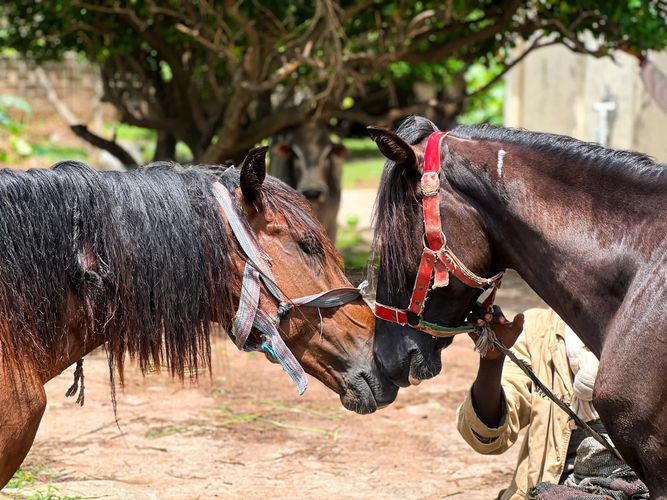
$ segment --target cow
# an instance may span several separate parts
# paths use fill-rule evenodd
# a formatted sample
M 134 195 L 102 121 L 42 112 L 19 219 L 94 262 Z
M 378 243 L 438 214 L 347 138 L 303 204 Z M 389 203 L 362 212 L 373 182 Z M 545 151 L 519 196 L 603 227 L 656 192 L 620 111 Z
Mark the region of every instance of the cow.
M 336 221 L 341 199 L 341 189 L 342 167 L 348 152 L 343 144 L 333 142 L 330 137 L 331 133 L 326 124 L 315 121 L 310 121 L 274 137 L 271 151 L 270 174 L 282 180 L 305 196 L 310 202 L 314 213 L 326 230 L 331 240 L 335 242 L 337 227 Z

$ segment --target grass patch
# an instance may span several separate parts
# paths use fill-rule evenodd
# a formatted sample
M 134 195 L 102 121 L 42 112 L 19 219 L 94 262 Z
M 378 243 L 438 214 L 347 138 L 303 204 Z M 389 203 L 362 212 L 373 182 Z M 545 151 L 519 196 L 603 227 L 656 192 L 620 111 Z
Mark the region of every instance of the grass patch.
M 378 150 L 374 142 L 369 138 L 349 138 L 342 141 L 349 151 L 350 155 L 344 165 L 342 183 L 343 189 L 352 189 L 375 188 L 378 186 L 384 164 L 384 159 Z
M 354 159 L 367 158 L 382 158 L 375 143 L 368 137 L 363 138 L 349 138 L 343 139 L 343 143 L 350 153 L 350 157 Z
M 262 414 L 258 412 L 238 412 L 226 405 L 221 405 L 217 407 L 223 415 L 222 415 L 220 419 L 216 421 L 217 426 L 223 427 L 240 424 L 244 424 L 252 422 L 262 417 Z
M 284 411 L 301 414 L 320 419 L 332 420 L 340 420 L 342 416 L 341 412 L 330 407 L 322 405 L 318 407 L 310 404 L 301 402 L 292 404 L 290 403 L 274 400 L 258 400 L 257 403 L 261 405 L 269 407 L 271 410 Z
M 385 161 L 380 158 L 368 158 L 366 159 L 350 159 L 345 162 L 343 170 L 342 183 L 343 190 L 352 189 L 359 189 L 378 188 Z
M 58 487 L 54 485 L 51 481 L 56 475 L 47 468 L 42 466 L 27 466 L 18 470 L 10 480 L 2 491 L 2 494 L 14 499 L 33 500 L 73 500 L 81 498 L 62 495 Z
M 143 128 L 125 124 L 105 123 L 103 127 L 104 133 L 110 136 L 115 132 L 116 136 L 116 140 L 120 141 L 135 142 L 149 141 L 154 142 L 157 136 L 157 132 L 155 130 Z
M 42 157 L 50 163 L 54 163 L 63 159 L 87 161 L 89 156 L 83 147 L 71 146 L 55 144 L 50 142 L 45 142 L 34 145 L 33 152 L 36 156 Z
M 194 429 L 194 425 L 181 425 L 177 426 L 171 426 L 165 427 L 160 429 L 152 430 L 146 433 L 146 438 L 151 439 L 157 439 L 165 437 L 176 434 L 189 432 Z
M 339 225 L 336 241 L 336 246 L 344 260 L 346 271 L 353 270 L 362 270 L 367 264 L 369 257 L 369 245 L 364 239 L 358 227 L 358 218 L 355 216 L 349 216 L 345 225 Z
M 284 429 L 291 430 L 308 433 L 317 434 L 322 434 L 331 437 L 335 441 L 338 437 L 338 428 L 331 430 L 324 429 L 320 428 L 297 425 L 285 423 L 274 419 L 266 418 L 260 418 L 260 421 L 270 425 Z

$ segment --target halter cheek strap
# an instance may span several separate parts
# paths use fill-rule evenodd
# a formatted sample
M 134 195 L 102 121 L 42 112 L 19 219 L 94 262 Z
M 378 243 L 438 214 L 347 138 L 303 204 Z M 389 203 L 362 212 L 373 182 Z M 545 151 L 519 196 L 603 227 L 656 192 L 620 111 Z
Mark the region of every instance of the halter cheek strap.
M 469 326 L 449 327 L 440 325 L 423 320 L 422 315 L 429 290 L 449 286 L 450 273 L 469 287 L 483 289 L 494 288 L 483 304 L 485 308 L 491 307 L 495 298 L 495 294 L 503 275 L 502 271 L 490 278 L 482 278 L 474 273 L 462 263 L 450 249 L 442 229 L 440 210 L 440 193 L 441 145 L 448 132 L 435 132 L 428 139 L 424 156 L 424 170 L 421 178 L 422 204 L 425 236 L 425 242 L 408 309 L 399 309 L 391 306 L 375 303 L 374 312 L 378 318 L 405 326 L 407 325 L 436 337 L 447 337 L 460 333 L 470 332 L 475 329 Z M 418 322 L 409 323 L 408 311 L 418 317 Z

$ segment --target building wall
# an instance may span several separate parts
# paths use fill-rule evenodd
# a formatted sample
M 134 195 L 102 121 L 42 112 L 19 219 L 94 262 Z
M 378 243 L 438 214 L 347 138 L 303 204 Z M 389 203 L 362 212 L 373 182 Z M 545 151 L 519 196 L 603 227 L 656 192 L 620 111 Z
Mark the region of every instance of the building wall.
M 652 100 L 645 90 L 639 75 L 639 69 L 637 59 L 620 52 L 615 55 L 615 62 L 609 58 L 597 59 L 588 55 L 576 54 L 561 46 L 555 46 L 541 49 L 527 56 L 525 60 L 508 74 L 506 81 L 505 126 L 569 135 L 587 141 L 595 141 L 599 138 L 600 116 L 594 109 L 595 102 L 614 101 L 617 108 L 609 114 L 608 124 L 609 132 L 607 145 L 612 148 L 634 150 L 649 154 L 661 162 L 667 162 L 667 116 Z M 667 53 L 652 54 L 651 58 L 663 71 L 667 72 Z

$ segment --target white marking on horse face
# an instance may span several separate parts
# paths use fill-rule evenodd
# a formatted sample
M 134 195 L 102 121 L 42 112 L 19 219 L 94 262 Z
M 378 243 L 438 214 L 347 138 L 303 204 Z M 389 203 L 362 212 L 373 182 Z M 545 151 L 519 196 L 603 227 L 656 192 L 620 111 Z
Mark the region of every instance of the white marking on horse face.
M 502 179 L 503 172 L 504 156 L 505 158 L 506 152 L 506 151 L 502 149 L 501 148 L 498 152 L 497 171 L 498 176 Z

